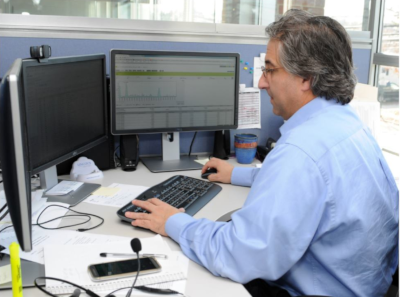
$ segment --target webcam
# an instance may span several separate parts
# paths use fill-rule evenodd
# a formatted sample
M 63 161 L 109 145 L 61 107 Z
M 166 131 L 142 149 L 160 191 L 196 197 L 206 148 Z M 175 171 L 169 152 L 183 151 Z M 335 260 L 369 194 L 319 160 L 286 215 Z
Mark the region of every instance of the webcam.
M 43 45 L 41 46 L 31 46 L 30 48 L 30 52 L 31 58 L 35 58 L 40 60 L 45 59 L 49 59 L 47 58 L 51 57 L 51 47 L 48 45 Z

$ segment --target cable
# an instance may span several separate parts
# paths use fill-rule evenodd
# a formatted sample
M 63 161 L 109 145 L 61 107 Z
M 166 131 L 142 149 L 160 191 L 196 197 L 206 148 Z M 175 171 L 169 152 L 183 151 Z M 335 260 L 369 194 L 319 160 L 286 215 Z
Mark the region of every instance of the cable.
M 7 207 L 7 203 L 6 203 L 1 207 L 0 212 L 0 213 Z
M 8 208 L 0 218 L 0 222 L 9 212 Z
M 49 230 L 55 230 L 76 226 L 81 225 L 86 223 L 90 221 L 92 216 L 96 217 L 101 220 L 101 223 L 93 227 L 89 228 L 82 229 L 78 229 L 76 230 L 80 232 L 84 232 L 90 230 L 91 230 L 100 226 L 104 223 L 104 219 L 102 217 L 92 214 L 85 213 L 79 212 L 63 206 L 59 205 L 49 205 L 41 212 L 37 219 L 37 224 L 33 225 L 37 225 L 41 228 Z M 45 222 L 39 223 L 39 220 L 44 211 L 50 207 L 61 207 L 73 212 L 80 214 L 78 215 L 66 215 L 55 218 L 52 219 Z M 67 217 L 83 217 L 81 216 L 88 217 L 88 220 L 85 221 L 77 224 L 69 225 L 61 227 L 53 228 L 49 228 L 42 226 L 42 225 L 55 220 Z
M 50 296 L 57 297 L 59 297 L 58 296 L 51 293 L 44 289 L 40 286 L 37 284 L 37 280 L 39 279 L 48 280 L 46 279 L 58 281 L 69 284 L 70 285 L 78 288 L 82 290 L 88 295 L 91 297 L 99 297 L 99 295 L 98 295 L 92 291 L 74 283 L 64 280 L 56 278 L 50 277 L 37 277 L 34 281 L 34 283 L 35 287 L 39 289 L 41 291 Z M 75 290 L 72 296 L 79 296 L 80 292 L 78 289 L 78 295 L 75 295 Z
M 141 243 L 139 239 L 138 238 L 134 238 L 131 242 L 131 246 L 132 250 L 136 253 L 137 257 L 138 267 L 136 276 L 134 281 L 130 289 L 127 293 L 126 297 L 130 297 L 131 295 L 132 289 L 133 289 L 138 277 L 140 270 L 140 260 L 139 253 L 141 250 Z
M 126 289 L 130 289 L 130 287 L 124 287 L 113 291 L 112 292 L 107 294 L 105 297 L 111 297 L 113 293 L 117 292 L 118 291 Z
M 2 232 L 6 229 L 11 227 L 14 225 L 10 225 L 6 227 L 1 230 L 0 229 L 0 234 Z
M 193 136 L 191 144 L 189 150 L 189 155 L 188 153 L 189 157 L 190 157 L 192 149 L 192 146 L 196 137 L 197 133 L 197 130 L 194 134 L 194 136 Z
M 45 208 L 42 211 L 39 215 L 36 221 L 36 224 L 31 224 L 34 226 L 38 226 L 43 229 L 50 230 L 55 230 L 76 226 L 81 225 L 86 223 L 90 221 L 92 216 L 96 217 L 101 220 L 101 222 L 95 226 L 94 226 L 90 228 L 84 228 L 78 229 L 75 231 L 84 232 L 90 230 L 91 230 L 100 226 L 104 223 L 104 219 L 102 217 L 92 214 L 79 212 L 63 206 L 59 205 L 50 205 Z M 80 215 L 67 215 L 56 217 L 44 222 L 39 223 L 39 220 L 42 215 L 46 209 L 50 208 L 48 207 L 60 207 L 79 214 Z M 89 218 L 86 221 L 75 224 L 59 227 L 55 228 L 51 228 L 45 227 L 43 225 L 50 222 L 55 221 L 55 220 L 64 218 L 66 217 L 85 217 Z M 4 230 L 13 226 L 14 225 L 10 225 L 0 230 L 0 233 L 4 231 Z

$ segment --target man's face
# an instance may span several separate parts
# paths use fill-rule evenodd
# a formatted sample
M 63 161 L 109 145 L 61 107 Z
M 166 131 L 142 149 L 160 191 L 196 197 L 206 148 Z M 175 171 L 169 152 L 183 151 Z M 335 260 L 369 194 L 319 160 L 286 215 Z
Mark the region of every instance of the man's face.
M 273 107 L 273 114 L 283 117 L 286 121 L 288 119 L 301 107 L 300 103 L 301 91 L 300 93 L 301 86 L 300 84 L 301 78 L 288 73 L 282 66 L 279 61 L 278 47 L 280 42 L 277 40 L 271 39 L 268 44 L 265 59 L 265 68 L 273 71 L 264 72 L 259 81 L 258 87 L 261 89 L 265 89 L 271 98 L 270 101 Z

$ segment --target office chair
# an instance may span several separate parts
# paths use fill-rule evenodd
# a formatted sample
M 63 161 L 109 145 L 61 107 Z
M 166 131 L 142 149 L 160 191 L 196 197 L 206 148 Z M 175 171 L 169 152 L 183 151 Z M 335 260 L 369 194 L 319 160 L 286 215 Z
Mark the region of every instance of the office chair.
M 398 282 L 399 278 L 398 271 L 398 266 L 393 276 L 393 278 L 392 283 L 387 292 L 385 296 L 386 297 L 399 297 L 399 287 Z

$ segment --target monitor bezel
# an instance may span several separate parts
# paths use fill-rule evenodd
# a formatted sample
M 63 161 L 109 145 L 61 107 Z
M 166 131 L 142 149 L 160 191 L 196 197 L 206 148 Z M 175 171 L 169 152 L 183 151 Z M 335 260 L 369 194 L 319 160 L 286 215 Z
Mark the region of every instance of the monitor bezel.
M 110 52 L 111 67 L 110 71 L 111 73 L 110 78 L 111 88 L 110 86 L 111 111 L 110 115 L 111 121 L 111 133 L 114 135 L 147 134 L 155 133 L 176 132 L 205 131 L 215 131 L 235 129 L 238 127 L 239 90 L 240 56 L 238 53 L 215 52 L 169 51 L 136 50 L 116 49 L 112 49 Z M 186 56 L 217 57 L 234 57 L 236 60 L 235 79 L 234 118 L 234 124 L 219 126 L 207 126 L 185 127 L 151 128 L 153 129 L 140 129 L 118 130 L 116 127 L 116 118 L 115 114 L 116 108 L 116 103 L 115 96 L 116 92 L 115 81 L 115 58 L 117 54 L 134 55 L 151 55 Z
M 95 54 L 93 55 L 71 56 L 50 58 L 45 62 L 41 62 L 36 59 L 26 59 L 22 60 L 22 81 L 23 91 L 25 88 L 24 73 L 27 67 L 42 67 L 48 65 L 63 64 L 67 63 L 91 61 L 92 60 L 101 60 L 103 65 L 102 67 L 103 71 L 102 75 L 103 77 L 103 88 L 104 120 L 104 134 L 96 139 L 70 152 L 48 162 L 34 168 L 30 162 L 31 158 L 29 147 L 29 142 L 26 138 L 29 154 L 28 163 L 28 167 L 31 175 L 39 173 L 51 167 L 61 163 L 94 147 L 104 142 L 108 139 L 108 115 L 107 96 L 106 73 L 106 56 L 103 54 Z M 25 105 L 26 99 L 23 93 L 21 99 L 25 111 Z M 24 117 L 24 123 L 25 131 L 29 131 L 26 121 L 26 117 Z
M 7 103 L 9 110 L 3 109 L 0 113 L 2 117 L 0 123 L 0 142 L 2 142 L 1 154 L 3 175 L 3 182 L 6 199 L 17 238 L 22 250 L 28 252 L 32 250 L 31 198 L 31 183 L 30 176 L 27 165 L 27 150 L 26 141 L 22 119 L 24 116 L 21 105 L 22 81 L 21 83 L 22 71 L 22 59 L 16 59 L 1 82 L 2 96 L 6 91 L 8 96 L 1 98 L 2 102 L 2 109 Z M 10 114 L 2 114 L 8 112 Z

